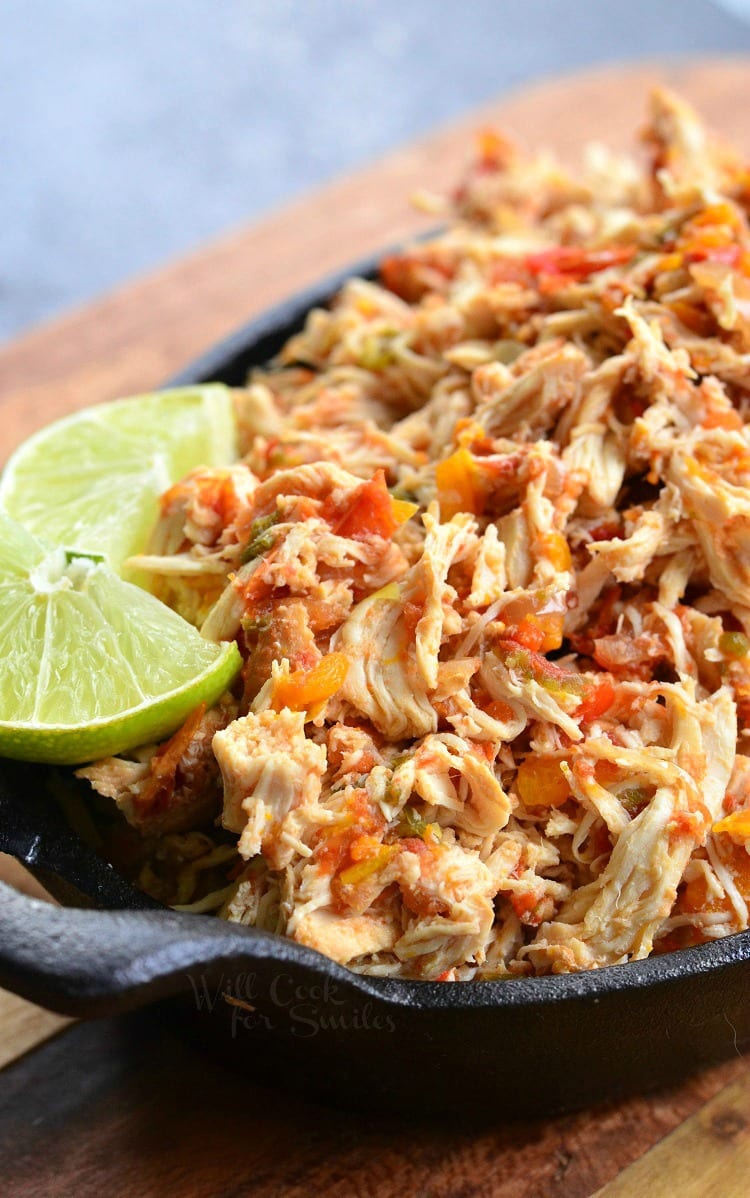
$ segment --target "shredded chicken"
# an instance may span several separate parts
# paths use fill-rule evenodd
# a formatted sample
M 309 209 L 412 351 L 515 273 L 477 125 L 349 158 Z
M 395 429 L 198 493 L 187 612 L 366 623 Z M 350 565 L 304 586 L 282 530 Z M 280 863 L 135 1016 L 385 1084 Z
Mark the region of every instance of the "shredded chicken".
M 149 835 L 171 833 L 199 827 L 214 818 L 221 807 L 223 799 L 218 767 L 212 748 L 214 734 L 228 724 L 236 713 L 236 706 L 229 700 L 206 712 L 202 705 L 170 739 L 159 746 L 144 747 L 136 762 L 111 756 L 77 771 L 77 776 L 87 780 L 99 794 L 113 799 L 130 824 Z
M 575 178 L 546 156 L 528 159 L 498 134 L 481 134 L 478 161 L 456 192 L 444 231 L 383 260 L 376 281 L 351 280 L 326 311 L 315 311 L 268 368 L 255 370 L 237 402 L 243 460 L 225 470 L 196 470 L 165 494 L 150 544 L 132 563 L 150 574 L 155 591 L 212 639 L 237 639 L 245 663 L 241 678 L 219 708 L 195 715 L 166 745 L 80 771 L 141 834 L 145 885 L 180 861 L 177 904 L 290 936 L 361 972 L 399 977 L 462 980 L 580 970 L 628 962 L 749 927 L 750 875 L 750 171 L 730 150 L 715 143 L 681 99 L 659 90 L 651 97 L 644 166 L 608 155 Z

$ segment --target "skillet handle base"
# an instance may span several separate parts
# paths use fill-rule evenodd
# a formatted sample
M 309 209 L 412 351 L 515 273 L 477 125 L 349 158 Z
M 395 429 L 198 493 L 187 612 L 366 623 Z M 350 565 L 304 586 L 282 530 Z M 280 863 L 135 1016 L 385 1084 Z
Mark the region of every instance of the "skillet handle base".
M 205 916 L 190 916 L 162 909 L 145 911 L 103 911 L 61 908 L 26 896 L 0 881 L 0 985 L 33 1002 L 63 1014 L 86 1017 L 105 1016 L 140 1007 L 160 999 L 180 995 L 191 996 L 198 1009 L 229 993 L 229 1002 L 249 1005 L 243 987 L 251 977 L 261 1004 L 281 988 L 335 988 L 343 1004 L 388 1001 L 377 985 L 344 969 L 312 950 L 272 934 Z

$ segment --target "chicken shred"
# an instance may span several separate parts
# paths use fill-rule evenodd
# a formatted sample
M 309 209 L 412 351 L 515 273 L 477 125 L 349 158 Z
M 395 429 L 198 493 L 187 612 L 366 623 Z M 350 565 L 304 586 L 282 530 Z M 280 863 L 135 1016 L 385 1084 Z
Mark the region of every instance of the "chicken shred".
M 166 744 L 80 771 L 138 830 L 145 862 L 159 860 L 162 898 L 170 862 L 187 853 L 172 901 L 287 935 L 360 972 L 398 977 L 467 980 L 584 970 L 641 959 L 748 928 L 750 876 L 750 168 L 712 137 L 682 99 L 659 89 L 650 98 L 644 162 L 602 154 L 575 176 L 545 155 L 527 158 L 503 137 L 485 132 L 443 231 L 383 259 L 377 280 L 351 280 L 236 396 L 242 460 L 225 470 L 195 470 L 165 494 L 150 543 L 133 563 L 152 577 L 154 591 L 214 640 L 237 639 L 245 663 L 241 678 L 219 708 L 196 716 Z

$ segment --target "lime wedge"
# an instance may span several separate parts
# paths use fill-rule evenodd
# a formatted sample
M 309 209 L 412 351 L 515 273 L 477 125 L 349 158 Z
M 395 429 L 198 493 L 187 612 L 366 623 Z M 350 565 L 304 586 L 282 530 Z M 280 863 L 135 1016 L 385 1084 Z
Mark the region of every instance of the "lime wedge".
M 48 542 L 86 553 L 102 555 L 115 570 L 129 555 L 142 551 L 158 513 L 158 497 L 167 487 L 198 465 L 221 466 L 237 458 L 235 417 L 230 390 L 219 384 L 158 392 L 90 407 L 57 421 L 30 437 L 11 456 L 0 483 L 0 503 L 10 515 Z
M 61 764 L 78 764 L 160 739 L 175 730 L 202 701 L 211 706 L 230 685 L 242 662 L 235 643 L 213 643 L 202 638 L 191 625 L 148 593 L 120 579 L 108 566 L 91 558 L 71 556 L 63 547 L 46 546 L 0 511 L 0 756 Z

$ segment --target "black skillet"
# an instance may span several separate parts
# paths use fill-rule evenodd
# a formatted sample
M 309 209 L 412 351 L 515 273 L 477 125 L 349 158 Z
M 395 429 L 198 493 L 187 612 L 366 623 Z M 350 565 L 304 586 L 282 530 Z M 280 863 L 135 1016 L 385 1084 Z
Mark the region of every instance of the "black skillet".
M 750 1044 L 750 932 L 644 961 L 582 974 L 479 983 L 422 983 L 361 977 L 284 938 L 203 916 L 169 913 L 132 887 L 74 833 L 47 791 L 51 775 L 45 768 L 0 763 L 0 849 L 23 861 L 63 904 L 60 909 L 30 899 L 0 883 L 0 985 L 52 1009 L 81 1016 L 103 1016 L 169 998 L 189 1028 L 254 1077 L 348 1105 L 383 1107 L 408 1113 L 494 1113 L 497 1117 L 543 1115 L 675 1081 L 697 1067 L 718 1061 Z M 183 384 L 213 380 L 241 385 L 250 366 L 267 361 L 301 325 L 309 308 L 326 302 L 352 273 L 373 274 L 370 261 L 301 294 L 242 329 L 171 382 Z

